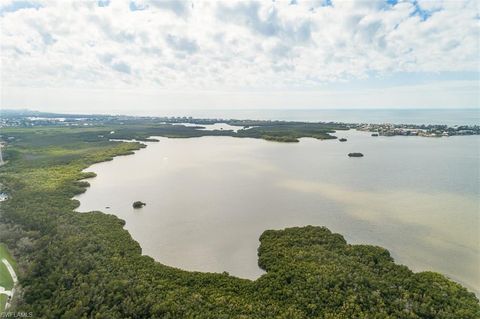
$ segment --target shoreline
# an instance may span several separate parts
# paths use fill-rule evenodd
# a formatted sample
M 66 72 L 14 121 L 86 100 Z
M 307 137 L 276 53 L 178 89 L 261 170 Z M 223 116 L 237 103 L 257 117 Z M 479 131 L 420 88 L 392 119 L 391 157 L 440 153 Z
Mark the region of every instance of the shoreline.
M 473 286 L 464 282 L 464 281 L 452 276 L 440 272 L 439 273 L 450 278 L 454 281 L 463 285 L 473 292 L 478 296 L 480 296 L 480 289 L 477 289 Z M 149 141 L 145 143 L 143 141 L 145 148 L 149 146 L 149 143 L 159 143 L 158 137 L 159 138 L 173 139 L 170 137 L 158 136 L 152 135 L 154 136 L 149 136 Z M 191 139 L 200 138 L 219 138 L 216 136 L 201 136 L 197 137 L 190 137 Z M 97 172 L 89 169 L 96 164 L 102 164 L 106 162 L 92 164 L 92 165 L 87 168 L 85 168 L 82 172 L 89 170 L 95 173 Z M 171 267 L 177 267 L 180 269 L 187 271 L 199 271 L 201 270 L 187 269 L 183 269 L 177 265 Z M 105 212 L 104 209 L 100 209 L 104 213 L 109 213 L 111 214 L 114 209 L 110 208 Z M 135 140 L 122 140 L 127 143 L 134 142 L 138 142 Z M 77 211 L 78 206 L 75 211 L 82 214 L 84 213 L 88 213 L 88 211 Z M 358 131 L 360 133 L 366 133 L 366 132 L 353 129 L 350 130 L 354 131 Z M 307 137 L 299 139 L 301 140 L 306 139 L 316 140 L 311 138 Z M 120 215 L 114 214 L 115 215 L 126 222 Z M 126 154 L 129 155 L 137 155 L 137 150 L 132 154 Z M 162 262 L 162 260 L 158 260 L 157 258 L 153 258 L 158 262 Z M 423 272 L 426 270 L 419 270 L 415 273 Z M 415 267 L 409 264 L 410 269 Z M 235 136 L 226 136 L 231 138 L 235 138 Z M 77 196 L 76 196 L 72 199 L 77 200 Z M 248 279 L 244 277 L 237 277 L 239 278 Z M 253 140 L 257 140 L 256 138 L 252 138 Z M 374 140 L 376 138 L 370 137 Z M 369 136 L 366 138 L 370 138 Z

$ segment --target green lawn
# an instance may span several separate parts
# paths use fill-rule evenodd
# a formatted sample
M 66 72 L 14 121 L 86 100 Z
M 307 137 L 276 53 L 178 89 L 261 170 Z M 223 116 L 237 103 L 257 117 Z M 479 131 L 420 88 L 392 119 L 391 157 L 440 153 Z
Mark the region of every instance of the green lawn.
M 6 289 L 9 290 L 13 288 L 13 280 L 10 275 L 7 268 L 3 262 L 0 262 L 0 285 Z M 0 243 L 0 261 L 4 258 L 8 260 L 12 266 L 16 271 L 16 264 L 7 249 L 5 245 Z M 1 313 L 4 309 L 7 298 L 5 294 L 0 294 L 0 311 Z
M 0 315 L 4 310 L 7 299 L 7 296 L 4 294 L 0 294 Z

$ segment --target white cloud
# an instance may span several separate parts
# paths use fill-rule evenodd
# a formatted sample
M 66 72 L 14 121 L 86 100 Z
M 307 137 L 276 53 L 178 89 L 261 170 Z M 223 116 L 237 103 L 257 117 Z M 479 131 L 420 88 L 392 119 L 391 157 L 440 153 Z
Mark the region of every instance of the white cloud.
M 168 34 L 166 38 L 166 42 L 171 48 L 175 50 L 187 52 L 187 53 L 192 54 L 198 51 L 199 49 L 197 43 L 194 39 L 190 39 L 185 37 L 179 37 L 169 34 Z
M 407 72 L 440 74 L 454 72 L 479 73 L 479 9 L 475 1 L 379 1 L 308 0 L 263 2 L 146 0 L 124 1 L 76 1 L 42 0 L 23 1 L 7 0 L 0 3 L 1 77 L 3 87 L 84 89 L 93 88 L 111 89 L 188 90 L 242 91 L 257 90 L 264 92 L 272 90 L 321 90 L 326 83 L 340 83 L 357 79 L 368 81 L 371 77 L 393 75 Z

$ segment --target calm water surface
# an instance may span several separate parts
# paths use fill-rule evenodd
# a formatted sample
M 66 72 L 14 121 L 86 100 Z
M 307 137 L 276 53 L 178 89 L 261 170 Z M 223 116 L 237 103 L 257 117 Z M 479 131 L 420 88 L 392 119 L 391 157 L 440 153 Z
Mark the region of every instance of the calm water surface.
M 349 242 L 380 245 L 390 250 L 396 261 L 407 265 L 415 271 L 430 270 L 441 272 L 462 283 L 478 294 L 480 289 L 479 180 L 479 136 L 439 138 L 403 137 L 371 137 L 369 133 L 353 131 L 338 132 L 337 136 L 349 138 L 347 142 L 302 139 L 300 143 L 288 144 L 229 137 L 208 137 L 184 139 L 162 139 L 131 156 L 117 157 L 112 161 L 93 165 L 88 171 L 95 171 L 99 176 L 90 180 L 91 186 L 86 193 L 76 197 L 81 203 L 78 211 L 100 210 L 114 214 L 126 221 L 126 227 L 142 247 L 144 253 L 165 264 L 189 270 L 216 272 L 227 271 L 233 275 L 254 279 L 263 273 L 257 266 L 258 237 L 264 230 L 306 225 L 323 225 L 343 235 Z M 131 203 L 140 199 L 148 204 L 143 209 L 134 210 Z M 348 152 L 363 152 L 365 158 L 348 158 Z
M 423 124 L 427 123 L 431 124 L 458 125 L 479 125 L 480 121 L 480 110 L 478 107 L 467 109 L 371 109 L 249 109 L 203 109 L 162 111 L 158 116 L 191 116 L 198 118 L 243 119 L 272 120 L 300 121 L 315 122 L 322 121 L 327 122 L 331 121 L 335 122 L 352 123 L 384 123 L 407 124 Z

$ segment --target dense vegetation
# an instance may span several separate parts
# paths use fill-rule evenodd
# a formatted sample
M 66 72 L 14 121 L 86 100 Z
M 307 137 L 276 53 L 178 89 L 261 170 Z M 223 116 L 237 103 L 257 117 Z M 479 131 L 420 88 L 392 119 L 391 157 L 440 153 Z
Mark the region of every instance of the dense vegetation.
M 136 201 L 132 204 L 133 208 L 141 208 L 145 205 L 147 204 L 145 203 L 140 201 Z
M 151 136 L 180 137 L 194 137 L 212 135 L 259 138 L 281 142 L 298 142 L 298 138 L 307 137 L 322 139 L 332 139 L 337 138 L 330 134 L 337 130 L 343 130 L 356 126 L 352 124 L 334 123 L 320 123 L 252 120 L 235 120 L 197 119 L 182 117 L 136 117 L 101 115 L 79 115 L 46 113 L 31 111 L 0 110 L 0 114 L 8 127 L 32 127 L 37 125 L 61 128 L 69 127 L 89 126 L 104 127 L 99 133 L 105 138 L 129 138 L 133 137 L 138 140 L 145 141 Z M 200 130 L 203 126 L 220 122 L 244 128 L 235 133 L 231 130 L 218 130 L 212 131 Z M 42 120 L 31 121 L 29 117 L 42 117 Z M 195 126 L 184 126 L 185 123 L 197 125 Z M 54 118 L 62 118 L 62 121 L 55 121 Z
M 347 244 L 343 237 L 322 227 L 307 227 L 263 232 L 259 249 L 259 265 L 268 272 L 256 281 L 240 279 L 227 275 L 184 271 L 163 265 L 146 256 L 142 256 L 140 247 L 123 228 L 125 222 L 112 215 L 96 212 L 79 214 L 74 211 L 78 204 L 70 198 L 84 191 L 89 183 L 81 180 L 94 174 L 81 172 L 93 163 L 108 160 L 115 156 L 129 154 L 143 146 L 137 142 L 108 141 L 108 137 L 145 139 L 152 135 L 179 137 L 206 135 L 232 135 L 231 132 L 207 132 L 179 126 L 132 123 L 128 126 L 73 128 L 58 127 L 42 128 L 11 128 L 2 130 L 1 134 L 9 143 L 4 155 L 8 163 L 0 168 L 0 180 L 10 197 L 1 207 L 0 241 L 4 242 L 14 254 L 18 264 L 22 289 L 14 305 L 14 310 L 29 312 L 40 318 L 343 318 L 480 318 L 480 306 L 474 294 L 439 274 L 428 272 L 415 274 L 405 267 L 395 264 L 387 251 L 378 247 Z M 277 128 L 262 128 L 269 136 L 276 136 Z M 264 133 L 247 133 L 262 139 Z
M 285 142 L 298 142 L 301 137 L 309 137 L 319 139 L 335 139 L 336 137 L 330 134 L 337 130 L 343 130 L 348 128 L 342 124 L 307 123 L 262 121 L 258 122 L 246 121 L 227 121 L 228 124 L 235 125 L 250 125 L 249 129 L 245 129 L 234 132 L 230 130 L 216 130 L 212 131 L 202 130 L 197 129 L 203 127 L 199 123 L 197 127 L 178 125 L 150 123 L 146 126 L 144 120 L 137 123 L 129 123 L 129 126 L 114 124 L 107 126 L 115 133 L 111 134 L 105 133 L 107 137 L 123 139 L 133 137 L 138 140 L 143 141 L 149 140 L 150 136 L 182 137 L 217 136 L 228 136 L 241 137 L 260 138 L 272 141 Z M 250 124 L 258 124 L 253 126 Z

